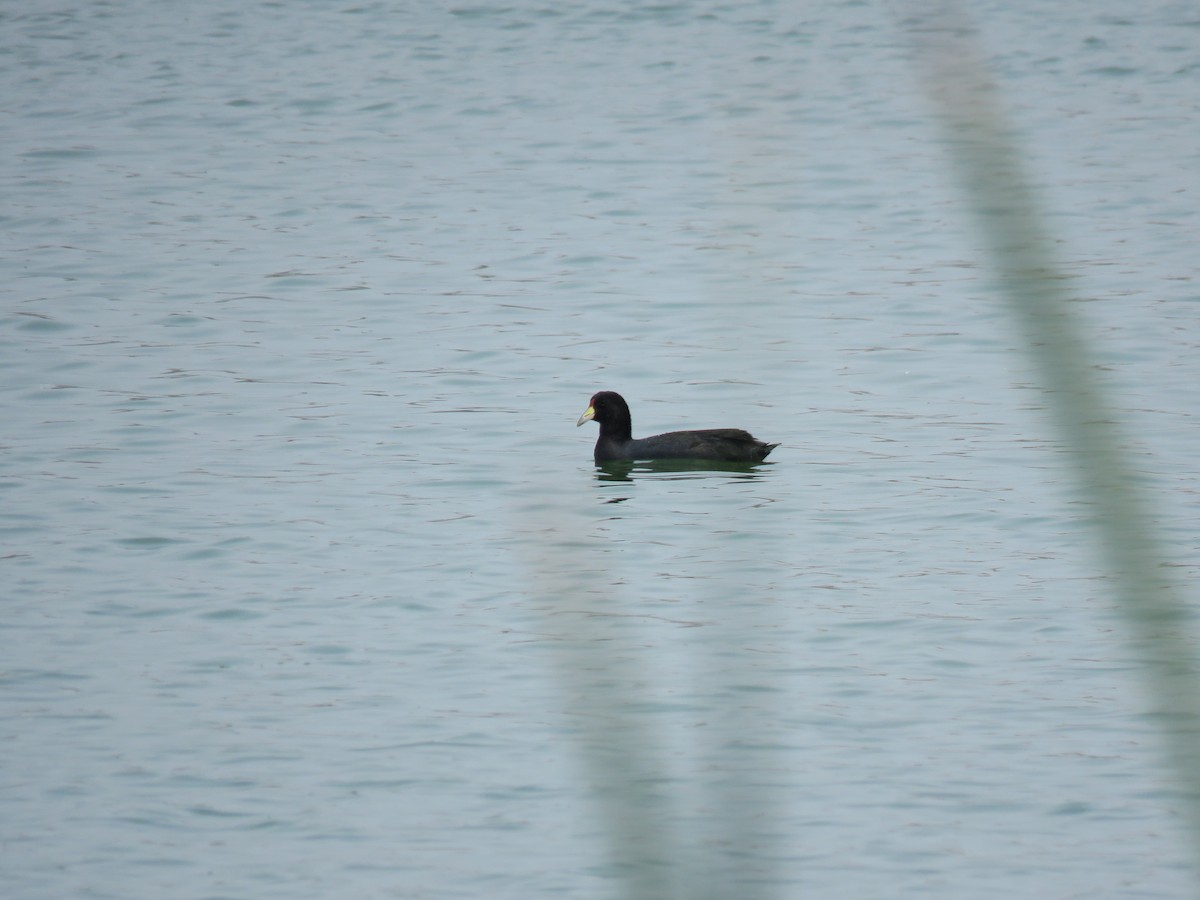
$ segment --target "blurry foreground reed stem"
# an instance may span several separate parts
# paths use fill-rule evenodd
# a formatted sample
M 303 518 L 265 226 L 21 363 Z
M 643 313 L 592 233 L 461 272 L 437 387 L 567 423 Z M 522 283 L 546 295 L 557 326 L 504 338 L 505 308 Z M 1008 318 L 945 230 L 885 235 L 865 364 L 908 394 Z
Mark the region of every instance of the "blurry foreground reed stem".
M 972 34 L 954 13 L 943 9 L 936 19 L 922 22 L 918 49 L 927 91 L 936 107 L 967 198 L 981 228 L 1006 297 L 1050 402 L 1049 410 L 1072 461 L 1079 495 L 1087 504 L 1127 628 L 1127 639 L 1166 745 L 1200 857 L 1200 687 L 1196 655 L 1189 637 L 1190 618 L 1184 603 L 1164 575 L 1166 563 L 1150 510 L 1122 445 L 1122 435 L 1086 346 L 1081 322 L 1057 267 L 1034 193 L 1022 171 L 1022 159 L 997 102 L 996 89 L 976 51 Z

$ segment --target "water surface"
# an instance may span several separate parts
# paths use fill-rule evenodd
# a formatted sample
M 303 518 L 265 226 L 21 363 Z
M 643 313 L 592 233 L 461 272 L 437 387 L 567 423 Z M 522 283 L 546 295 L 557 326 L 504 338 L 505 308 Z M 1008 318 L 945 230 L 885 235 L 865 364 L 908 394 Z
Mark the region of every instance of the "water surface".
M 455 6 L 132 3 L 7 13 L 4 32 L 2 417 L 4 866 L 8 895 L 15 897 L 772 897 L 1194 897 L 1197 873 L 1138 671 L 1062 451 L 914 76 L 907 20 L 863 4 Z M 1191 10 L 1166 2 L 1137 13 L 1079 2 L 1049 9 L 977 4 L 982 43 L 1021 135 L 1058 249 L 1181 583 L 1195 574 L 1197 354 L 1197 52 Z M 596 389 L 623 392 L 639 435 L 690 427 L 740 426 L 782 446 L 754 470 L 593 467 L 593 430 L 572 425 Z

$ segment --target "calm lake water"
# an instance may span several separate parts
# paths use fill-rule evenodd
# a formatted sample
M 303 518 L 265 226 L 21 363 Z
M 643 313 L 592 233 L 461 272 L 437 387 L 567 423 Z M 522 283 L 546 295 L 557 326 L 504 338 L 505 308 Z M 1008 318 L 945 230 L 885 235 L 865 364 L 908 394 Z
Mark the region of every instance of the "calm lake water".
M 135 1 L 11 7 L 1 15 L 3 254 L 0 407 L 2 866 L 6 898 L 1195 897 L 1200 879 L 1180 796 L 1072 473 L 912 63 L 917 45 L 908 9 L 861 3 L 183 3 Z M 1051 233 L 1181 585 L 1194 581 L 1198 540 L 1200 20 L 1192 3 L 1073 3 L 971 5 L 985 55 L 1018 131 Z M 783 446 L 754 470 L 595 469 L 593 428 L 573 424 L 596 389 L 625 394 L 637 433 L 736 425 Z

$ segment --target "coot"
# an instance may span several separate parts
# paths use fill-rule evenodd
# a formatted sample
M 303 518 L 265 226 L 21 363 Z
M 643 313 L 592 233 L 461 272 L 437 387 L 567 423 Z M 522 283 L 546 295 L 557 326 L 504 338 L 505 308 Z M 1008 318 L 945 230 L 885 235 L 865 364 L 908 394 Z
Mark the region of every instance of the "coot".
M 624 460 L 682 459 L 753 463 L 761 462 L 779 444 L 760 442 L 745 430 L 728 428 L 670 432 L 640 439 L 633 439 L 630 411 L 626 401 L 616 392 L 602 391 L 592 397 L 588 407 L 577 422 L 577 426 L 594 419 L 601 427 L 594 451 L 595 463 Z

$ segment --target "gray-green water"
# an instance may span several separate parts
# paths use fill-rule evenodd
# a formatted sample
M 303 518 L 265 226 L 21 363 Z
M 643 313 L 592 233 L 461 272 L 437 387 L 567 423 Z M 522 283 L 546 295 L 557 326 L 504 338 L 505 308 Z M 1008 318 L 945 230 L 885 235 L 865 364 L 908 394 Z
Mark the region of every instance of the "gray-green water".
M 692 896 L 1191 897 L 1198 884 L 1173 780 L 1069 470 L 914 75 L 903 17 L 858 4 L 435 6 L 134 3 L 6 12 L 2 34 L 4 254 L 0 459 L 3 872 L 9 897 L 609 897 L 664 884 Z M 1197 20 L 1189 6 L 1011 8 L 996 3 L 974 10 L 1068 273 L 1182 584 L 1195 572 L 1198 378 Z M 734 424 L 783 445 L 754 472 L 596 471 L 578 414 L 600 387 L 628 396 L 637 433 Z M 687 875 L 640 881 L 621 864 L 666 847 Z M 620 809 L 625 781 L 644 806 Z

